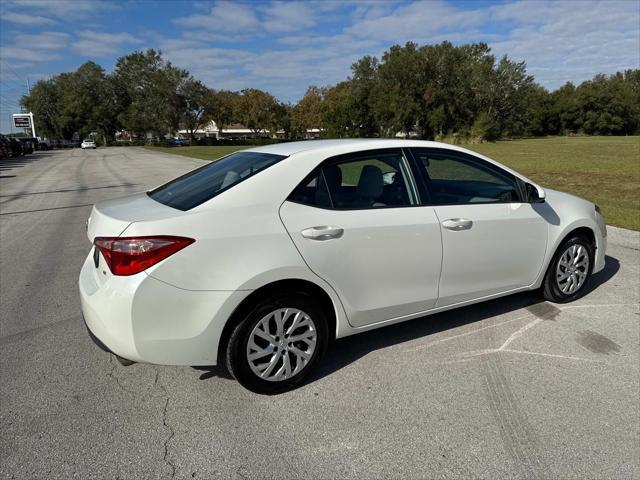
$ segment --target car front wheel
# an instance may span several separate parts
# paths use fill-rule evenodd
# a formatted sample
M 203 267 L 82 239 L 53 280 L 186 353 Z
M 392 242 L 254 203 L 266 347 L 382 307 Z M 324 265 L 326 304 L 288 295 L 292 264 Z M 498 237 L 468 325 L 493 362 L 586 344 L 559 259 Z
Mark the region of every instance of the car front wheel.
M 257 393 L 274 394 L 290 390 L 300 385 L 317 363 L 327 345 L 328 333 L 326 316 L 323 311 L 309 295 L 295 293 L 261 301 L 233 331 L 228 342 L 226 359 L 229 372 L 246 388 Z
M 594 246 L 585 236 L 576 236 L 569 239 L 560 246 L 554 256 L 546 274 L 543 286 L 543 294 L 545 299 L 557 303 L 564 303 L 572 301 L 581 296 L 592 272 L 594 259 Z

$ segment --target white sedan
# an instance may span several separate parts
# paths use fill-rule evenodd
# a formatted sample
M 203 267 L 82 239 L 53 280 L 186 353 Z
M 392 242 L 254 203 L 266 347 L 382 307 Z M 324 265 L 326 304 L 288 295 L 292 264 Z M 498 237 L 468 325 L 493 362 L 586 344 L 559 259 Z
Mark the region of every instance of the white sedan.
M 547 300 L 566 303 L 583 294 L 590 275 L 605 267 L 606 227 L 597 205 L 571 195 L 544 189 L 523 176 L 483 156 L 458 147 L 432 142 L 395 140 L 328 140 L 277 144 L 233 153 L 147 192 L 96 204 L 88 221 L 88 236 L 94 247 L 82 267 L 79 281 L 83 314 L 92 338 L 123 361 L 196 366 L 224 364 L 243 386 L 260 393 L 278 393 L 299 385 L 316 365 L 330 340 L 521 291 L 539 289 Z
M 97 146 L 94 140 L 90 139 L 86 139 L 82 141 L 81 145 L 81 149 L 86 149 L 88 148 L 95 149 L 98 147 Z

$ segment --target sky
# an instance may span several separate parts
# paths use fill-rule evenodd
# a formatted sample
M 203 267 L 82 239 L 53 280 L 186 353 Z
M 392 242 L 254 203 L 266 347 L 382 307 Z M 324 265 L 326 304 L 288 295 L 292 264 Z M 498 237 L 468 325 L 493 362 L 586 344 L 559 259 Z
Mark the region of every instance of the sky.
M 9 132 L 11 113 L 19 112 L 19 98 L 27 91 L 27 83 L 75 69 L 90 59 L 111 72 L 118 57 L 130 52 L 150 48 L 160 49 L 168 60 L 190 72 L 211 88 L 238 90 L 249 87 L 267 90 L 282 101 L 295 102 L 302 97 L 309 85 L 331 85 L 345 79 L 353 62 L 365 55 L 381 56 L 390 46 L 411 41 L 422 44 L 450 41 L 455 44 L 487 42 L 497 56 L 508 55 L 511 59 L 526 62 L 528 71 L 543 86 L 553 90 L 568 81 L 580 82 L 600 73 L 608 74 L 630 68 L 640 68 L 640 0 L 493 0 L 383 0 L 237 1 L 219 0 L 197 1 L 161 0 L 1 0 L 0 5 L 0 131 Z

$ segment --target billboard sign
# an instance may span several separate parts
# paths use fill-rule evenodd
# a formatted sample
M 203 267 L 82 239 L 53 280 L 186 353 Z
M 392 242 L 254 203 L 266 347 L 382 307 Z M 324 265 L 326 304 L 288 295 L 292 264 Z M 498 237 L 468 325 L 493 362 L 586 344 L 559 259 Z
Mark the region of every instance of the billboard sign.
M 13 117 L 14 126 L 17 128 L 31 128 L 31 119 L 30 115 L 26 115 L 14 114 Z

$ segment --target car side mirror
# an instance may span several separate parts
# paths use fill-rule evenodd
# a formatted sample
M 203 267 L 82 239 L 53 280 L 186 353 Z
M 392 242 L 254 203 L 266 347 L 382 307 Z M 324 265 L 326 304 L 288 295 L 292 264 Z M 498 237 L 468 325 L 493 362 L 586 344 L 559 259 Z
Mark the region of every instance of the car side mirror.
M 526 186 L 527 199 L 529 203 L 544 203 L 545 201 L 546 194 L 543 188 L 533 184 L 527 183 Z

